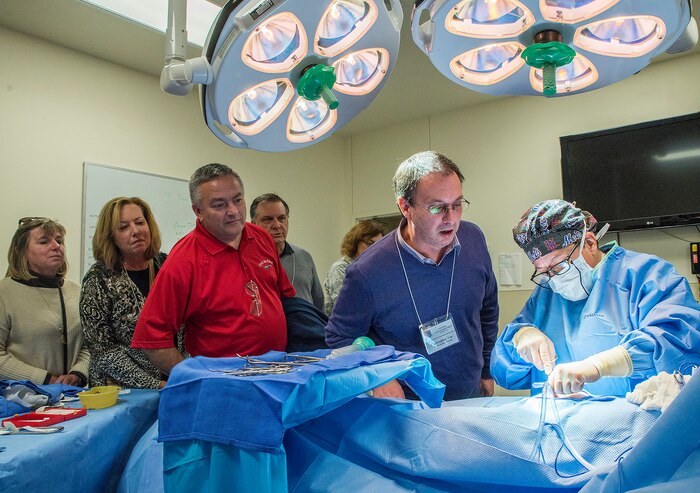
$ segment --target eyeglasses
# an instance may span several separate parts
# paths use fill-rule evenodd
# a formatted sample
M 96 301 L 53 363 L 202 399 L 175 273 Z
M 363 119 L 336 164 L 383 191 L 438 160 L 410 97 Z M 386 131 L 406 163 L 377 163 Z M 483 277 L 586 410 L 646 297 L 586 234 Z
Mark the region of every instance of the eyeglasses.
M 259 296 L 259 291 L 258 286 L 255 281 L 251 279 L 245 285 L 245 289 L 247 294 L 253 298 L 250 305 L 250 312 L 252 316 L 259 317 L 262 315 L 262 303 Z
M 48 221 L 49 219 L 45 217 L 31 217 L 27 216 L 29 217 L 24 217 L 19 219 L 18 222 L 18 228 L 21 227 L 25 226 L 30 223 L 37 221 Z
M 570 260 L 573 254 L 577 249 L 581 241 L 579 240 L 575 242 L 571 251 L 563 261 L 559 262 L 544 272 L 535 271 L 529 280 L 540 286 L 549 289 L 548 283 L 552 277 L 566 273 L 571 268 L 572 264 Z
M 410 204 L 416 206 L 420 207 L 428 211 L 432 215 L 445 215 L 450 209 L 456 213 L 460 213 L 468 209 L 470 202 L 464 198 L 457 202 L 450 204 L 441 204 L 425 205 L 419 204 L 413 201 L 409 201 Z

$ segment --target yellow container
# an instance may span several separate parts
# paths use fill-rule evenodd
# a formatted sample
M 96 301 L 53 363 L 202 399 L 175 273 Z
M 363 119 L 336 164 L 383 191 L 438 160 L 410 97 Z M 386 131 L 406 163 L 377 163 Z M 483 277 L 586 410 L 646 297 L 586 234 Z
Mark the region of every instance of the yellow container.
M 98 386 L 91 389 L 91 390 L 80 392 L 78 395 L 83 407 L 87 409 L 100 409 L 112 406 L 116 403 L 118 395 L 122 388 L 118 386 Z

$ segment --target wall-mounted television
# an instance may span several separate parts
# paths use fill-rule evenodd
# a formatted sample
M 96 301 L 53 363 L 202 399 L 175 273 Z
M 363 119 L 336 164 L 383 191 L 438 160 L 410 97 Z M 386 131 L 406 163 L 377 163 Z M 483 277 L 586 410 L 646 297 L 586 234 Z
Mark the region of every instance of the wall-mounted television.
M 591 211 L 601 224 L 606 222 L 611 225 L 610 230 L 615 231 L 682 226 L 700 224 L 700 113 L 687 115 L 584 134 L 560 137 L 563 195 L 566 201 L 575 201 L 580 208 Z

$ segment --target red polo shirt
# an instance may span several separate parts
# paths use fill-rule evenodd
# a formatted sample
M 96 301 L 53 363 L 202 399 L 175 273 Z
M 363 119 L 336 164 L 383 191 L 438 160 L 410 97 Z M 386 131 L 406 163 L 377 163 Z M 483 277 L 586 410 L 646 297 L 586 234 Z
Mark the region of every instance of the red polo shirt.
M 132 348 L 161 349 L 173 347 L 174 334 L 184 325 L 185 329 L 185 347 L 192 356 L 227 357 L 242 355 L 259 355 L 271 350 L 285 351 L 287 339 L 287 325 L 280 298 L 295 296 L 295 291 L 281 265 L 274 242 L 264 229 L 250 223 L 244 225 L 238 250 L 218 240 L 202 227 L 198 220 L 195 229 L 183 238 L 174 246 L 154 282 L 140 315 L 132 340 Z M 260 318 L 251 314 L 252 296 L 246 292 L 245 285 L 251 279 L 257 283 L 262 310 Z

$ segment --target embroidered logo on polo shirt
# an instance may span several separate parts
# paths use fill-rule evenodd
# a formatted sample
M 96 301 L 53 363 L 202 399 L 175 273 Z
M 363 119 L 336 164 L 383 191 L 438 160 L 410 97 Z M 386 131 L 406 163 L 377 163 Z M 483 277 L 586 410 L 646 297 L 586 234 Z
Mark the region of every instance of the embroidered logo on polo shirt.
M 258 265 L 261 268 L 265 270 L 268 270 L 273 267 L 274 264 L 273 263 L 270 259 L 265 259 L 261 261 L 260 261 Z

